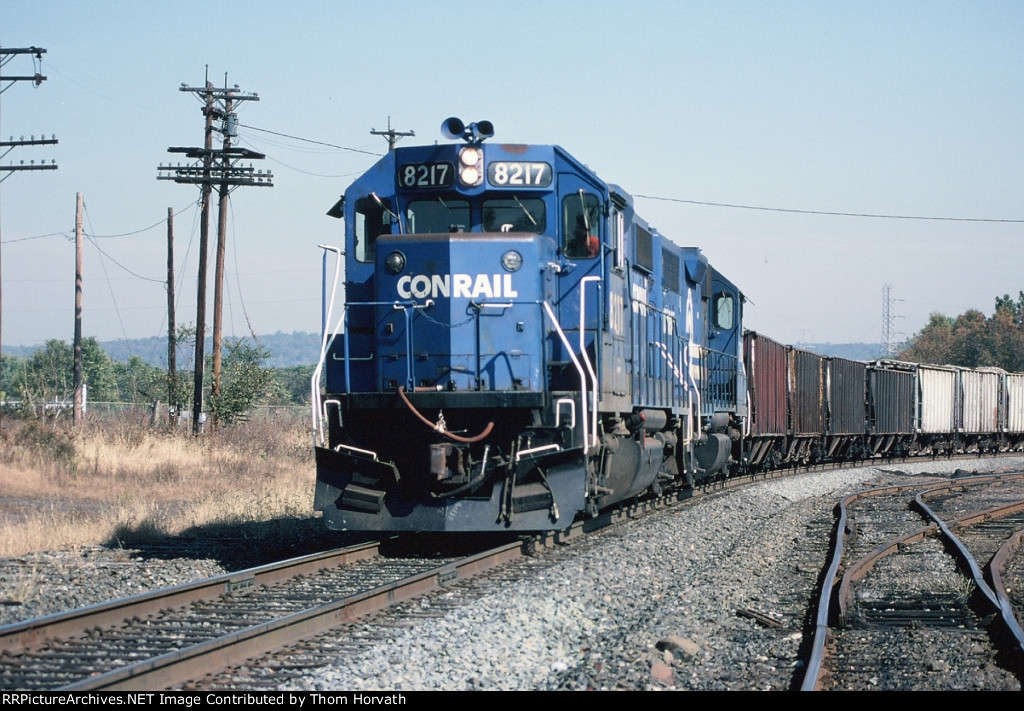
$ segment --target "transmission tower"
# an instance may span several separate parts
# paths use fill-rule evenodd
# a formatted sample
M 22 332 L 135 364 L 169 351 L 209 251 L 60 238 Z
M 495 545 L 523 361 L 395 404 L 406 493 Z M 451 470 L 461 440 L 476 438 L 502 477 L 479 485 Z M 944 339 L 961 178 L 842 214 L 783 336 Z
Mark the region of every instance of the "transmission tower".
M 239 160 L 263 160 L 266 155 L 247 149 L 232 146 L 232 139 L 236 138 L 238 121 L 234 106 L 239 102 L 260 100 L 255 93 L 242 93 L 236 84 L 233 88 L 215 88 L 208 80 L 203 87 L 180 86 L 180 91 L 193 93 L 202 100 L 205 120 L 205 147 L 169 147 L 167 152 L 182 154 L 194 162 L 184 166 L 160 165 L 158 179 L 200 186 L 202 210 L 197 287 L 197 303 L 193 421 L 193 433 L 200 433 L 203 416 L 203 388 L 205 357 L 206 289 L 210 199 L 213 189 L 217 186 L 219 197 L 219 210 L 214 313 L 213 356 L 213 398 L 219 395 L 220 383 L 223 282 L 223 268 L 226 240 L 227 198 L 232 189 L 241 186 L 273 186 L 270 170 L 255 170 L 251 163 L 247 166 L 240 165 Z M 213 134 L 217 130 L 223 137 L 222 148 L 213 149 Z
M 897 354 L 897 338 L 898 334 L 895 327 L 898 316 L 895 309 L 895 303 L 900 300 L 894 298 L 891 284 L 886 284 L 883 288 L 883 308 L 882 319 L 883 329 L 880 346 L 880 353 L 882 357 L 891 358 Z

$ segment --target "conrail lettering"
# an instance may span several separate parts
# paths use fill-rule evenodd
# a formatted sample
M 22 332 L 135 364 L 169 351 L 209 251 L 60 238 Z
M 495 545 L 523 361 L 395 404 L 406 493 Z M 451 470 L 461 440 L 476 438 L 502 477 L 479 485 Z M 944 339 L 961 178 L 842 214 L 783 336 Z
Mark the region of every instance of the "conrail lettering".
M 406 299 L 412 298 L 439 297 L 466 298 L 476 299 L 481 298 L 511 298 L 518 297 L 518 291 L 512 287 L 512 274 L 475 275 L 465 274 L 447 274 L 443 275 L 409 275 L 401 277 L 396 284 L 399 297 Z

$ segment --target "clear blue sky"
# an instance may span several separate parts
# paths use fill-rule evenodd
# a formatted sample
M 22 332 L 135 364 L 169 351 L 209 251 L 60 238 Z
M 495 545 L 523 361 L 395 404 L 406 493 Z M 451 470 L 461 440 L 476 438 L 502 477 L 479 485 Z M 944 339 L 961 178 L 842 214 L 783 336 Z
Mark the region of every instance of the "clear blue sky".
M 899 331 L 912 336 L 934 311 L 953 316 L 973 307 L 991 315 L 995 296 L 1024 289 L 1024 223 L 842 217 L 697 205 L 673 200 L 812 211 L 1024 221 L 1024 2 L 686 2 L 450 1 L 132 2 L 0 0 L 0 45 L 44 47 L 41 87 L 19 82 L 0 95 L 0 135 L 57 134 L 58 146 L 15 149 L 2 163 L 56 158 L 59 170 L 13 174 L 0 185 L 4 345 L 30 345 L 73 336 L 74 194 L 82 192 L 86 203 L 85 332 L 102 340 L 165 335 L 166 213 L 175 208 L 179 322 L 194 322 L 198 189 L 157 180 L 157 165 L 176 160 L 167 147 L 201 145 L 203 121 L 196 97 L 178 90 L 211 79 L 260 96 L 240 109 L 241 145 L 265 153 L 275 187 L 238 189 L 231 200 L 227 269 L 226 334 L 261 333 L 320 330 L 320 242 L 340 243 L 340 223 L 324 214 L 353 178 L 387 148 L 369 129 L 415 130 L 414 141 L 435 142 L 446 116 L 494 122 L 497 141 L 561 144 L 602 176 L 633 194 L 671 199 L 636 198 L 639 212 L 679 244 L 696 245 L 749 296 L 746 325 L 781 341 L 877 342 L 882 332 L 882 287 L 892 284 Z M 32 73 L 31 59 L 19 56 L 3 67 L 5 76 Z M 289 139 L 246 126 L 355 149 L 345 150 Z

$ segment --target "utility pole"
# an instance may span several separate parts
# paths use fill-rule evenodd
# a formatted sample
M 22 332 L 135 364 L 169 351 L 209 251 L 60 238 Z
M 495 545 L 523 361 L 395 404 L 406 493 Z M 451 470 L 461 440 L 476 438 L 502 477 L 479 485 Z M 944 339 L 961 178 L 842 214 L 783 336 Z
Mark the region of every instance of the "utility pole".
M 388 129 L 385 131 L 378 131 L 375 129 L 371 128 L 371 135 L 379 135 L 387 137 L 389 146 L 389 152 L 394 152 L 397 141 L 404 137 L 411 137 L 416 135 L 413 131 L 401 132 L 391 129 L 390 116 L 388 118 Z
M 231 169 L 230 161 L 233 154 L 232 139 L 237 137 L 237 115 L 234 110 L 234 101 L 259 101 L 256 94 L 240 94 L 236 91 L 225 96 L 222 129 L 223 140 L 222 155 L 223 174 L 219 189 L 219 206 L 218 239 L 215 274 L 214 330 L 211 398 L 215 404 L 219 402 L 221 391 L 221 368 L 223 317 L 223 289 L 226 242 L 228 197 L 232 186 L 240 184 L 229 179 L 228 175 Z M 271 186 L 269 170 L 266 174 L 261 171 L 258 175 L 266 175 L 268 182 L 258 181 L 257 185 Z M 218 424 L 217 409 L 214 409 L 214 427 Z M 256 154 L 262 159 L 262 154 Z
M 41 74 L 42 54 L 46 53 L 46 49 L 34 47 L 24 48 L 0 48 L 0 70 L 17 55 L 31 55 L 33 59 L 34 74 L 25 76 L 0 75 L 0 95 L 16 82 L 31 81 L 36 88 L 47 78 Z M 39 145 L 52 145 L 58 143 L 54 135 L 47 139 L 42 136 L 37 140 L 33 134 L 27 142 L 23 136 L 16 142 L 12 137 L 7 141 L 0 141 L 0 159 L 4 158 L 16 147 Z M 42 160 L 38 166 L 33 159 L 26 167 L 23 160 L 17 165 L 0 165 L 0 184 L 14 171 L 39 170 L 54 170 L 58 168 L 54 160 L 48 165 Z M 2 316 L 2 284 L 0 284 L 0 316 Z M 0 319 L 0 344 L 2 344 L 2 319 Z M 2 273 L 2 262 L 0 262 L 0 273 Z
M 174 291 L 173 208 L 168 207 L 167 238 L 168 242 L 167 255 L 167 293 L 168 315 L 168 398 L 169 422 L 172 427 L 177 424 L 177 418 L 179 414 L 179 403 L 177 399 L 176 350 L 176 331 Z
M 244 185 L 272 186 L 272 175 L 270 171 L 255 171 L 251 164 L 247 167 L 238 165 L 238 161 L 245 159 L 256 160 L 265 158 L 264 154 L 246 149 L 232 147 L 230 139 L 237 135 L 237 116 L 234 112 L 234 102 L 259 99 L 256 94 L 242 94 L 237 86 L 230 88 L 214 88 L 208 80 L 204 87 L 181 86 L 180 90 L 196 94 L 204 101 L 203 113 L 206 119 L 205 148 L 169 147 L 167 152 L 182 154 L 196 162 L 183 166 L 158 166 L 158 179 L 201 186 L 203 205 L 197 302 L 195 385 L 193 416 L 193 433 L 199 434 L 203 410 L 202 403 L 204 356 L 206 283 L 206 267 L 208 247 L 208 231 L 209 201 L 214 184 L 219 187 L 220 207 L 214 313 L 214 397 L 219 396 L 221 315 L 223 292 L 223 255 L 225 247 L 226 200 L 231 188 Z M 215 118 L 221 122 L 219 130 L 225 138 L 222 149 L 212 149 L 212 138 Z
M 84 383 L 83 368 L 82 337 L 83 277 L 82 254 L 82 216 L 83 200 L 82 193 L 76 193 L 75 231 L 75 246 L 76 262 L 75 295 L 74 338 L 73 348 L 74 360 L 73 423 L 76 427 L 81 424 L 83 417 L 83 387 Z

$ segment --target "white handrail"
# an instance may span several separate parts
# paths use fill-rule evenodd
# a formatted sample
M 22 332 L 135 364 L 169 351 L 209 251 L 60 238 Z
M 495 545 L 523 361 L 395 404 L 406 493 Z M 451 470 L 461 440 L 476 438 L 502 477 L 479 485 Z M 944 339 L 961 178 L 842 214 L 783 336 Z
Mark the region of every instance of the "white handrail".
M 516 462 L 519 462 L 525 456 L 545 451 L 561 451 L 561 447 L 556 444 L 548 444 L 529 449 L 523 450 L 516 453 L 515 458 Z
M 597 445 L 598 386 L 596 374 L 585 347 L 585 291 L 587 282 L 601 282 L 601 276 L 587 276 L 580 279 L 580 306 L 579 343 L 580 353 L 589 373 L 593 384 L 592 391 L 592 420 L 591 435 L 594 439 L 593 446 Z M 595 333 L 595 355 L 599 346 L 598 338 Z
M 688 338 L 686 364 L 686 372 L 690 385 L 691 391 L 696 397 L 696 410 L 691 410 L 693 421 L 691 431 L 693 438 L 698 441 L 700 437 L 700 426 L 702 407 L 701 394 L 693 377 L 692 368 L 693 370 L 692 351 L 694 344 L 694 307 L 692 299 L 692 291 L 688 290 L 686 312 Z
M 581 420 L 583 424 L 583 451 L 585 455 L 589 450 L 588 417 L 588 410 L 586 404 L 587 397 L 586 388 L 586 377 L 583 369 L 558 321 L 550 304 L 545 300 L 543 306 L 580 376 L 581 386 L 581 401 L 583 416 Z
M 323 443 L 323 420 L 324 416 L 320 394 L 320 379 L 329 343 L 334 338 L 328 335 L 331 331 L 329 327 L 332 314 L 341 270 L 342 250 L 335 246 L 320 244 L 319 247 L 327 252 L 333 252 L 337 255 L 334 278 L 327 313 L 324 319 L 320 353 L 316 367 L 310 381 L 311 395 L 312 422 L 314 446 Z
M 559 398 L 555 404 L 555 408 L 556 422 L 561 422 L 561 411 L 563 405 L 567 405 L 569 409 L 570 421 L 570 430 L 575 428 L 576 419 L 575 402 L 569 398 Z

